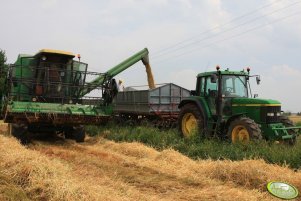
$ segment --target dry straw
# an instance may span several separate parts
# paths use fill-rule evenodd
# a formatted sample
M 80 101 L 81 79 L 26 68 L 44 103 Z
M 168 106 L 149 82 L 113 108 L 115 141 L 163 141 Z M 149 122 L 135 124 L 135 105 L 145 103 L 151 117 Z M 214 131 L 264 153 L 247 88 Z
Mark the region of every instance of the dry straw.
M 265 186 L 268 181 L 279 180 L 289 182 L 301 190 L 301 174 L 286 167 L 268 164 L 261 160 L 247 160 L 238 162 L 205 160 L 195 161 L 173 150 L 165 150 L 160 152 L 139 143 L 116 143 L 99 138 L 95 138 L 84 144 L 77 144 L 72 141 L 64 141 L 57 143 L 36 142 L 27 148 L 21 145 L 12 138 L 0 136 L 0 151 L 1 177 L 5 176 L 11 178 L 11 183 L 7 184 L 23 189 L 29 200 L 162 200 L 278 200 L 266 192 Z

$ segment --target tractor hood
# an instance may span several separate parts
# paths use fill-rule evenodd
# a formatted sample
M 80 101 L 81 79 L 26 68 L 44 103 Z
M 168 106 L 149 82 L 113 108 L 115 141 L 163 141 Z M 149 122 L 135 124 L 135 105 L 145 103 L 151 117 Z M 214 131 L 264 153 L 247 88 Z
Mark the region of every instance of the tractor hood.
M 280 102 L 276 100 L 266 99 L 248 98 L 233 98 L 232 101 L 232 106 L 281 106 L 281 104 Z

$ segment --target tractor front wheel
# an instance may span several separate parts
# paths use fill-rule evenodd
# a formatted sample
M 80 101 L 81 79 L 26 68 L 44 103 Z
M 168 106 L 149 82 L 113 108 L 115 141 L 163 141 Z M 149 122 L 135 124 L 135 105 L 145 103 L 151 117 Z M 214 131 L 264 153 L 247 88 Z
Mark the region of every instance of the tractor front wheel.
M 202 135 L 204 127 L 204 118 L 197 106 L 194 104 L 186 104 L 181 108 L 178 120 L 179 130 L 183 137 L 188 138 L 193 136 L 197 134 L 201 134 Z
M 262 136 L 261 131 L 258 125 L 251 119 L 247 117 L 239 117 L 231 122 L 227 133 L 227 134 L 230 140 L 231 138 L 232 143 L 237 143 L 239 142 L 245 144 L 249 143 L 252 140 L 258 140 L 262 139 Z

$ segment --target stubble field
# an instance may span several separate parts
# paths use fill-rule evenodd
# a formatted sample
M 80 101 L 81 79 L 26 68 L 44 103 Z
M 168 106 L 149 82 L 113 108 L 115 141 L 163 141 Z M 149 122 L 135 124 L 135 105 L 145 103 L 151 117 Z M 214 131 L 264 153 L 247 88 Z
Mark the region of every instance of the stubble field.
M 100 135 L 88 138 L 85 143 L 78 144 L 71 140 L 66 140 L 59 138 L 42 141 L 35 140 L 27 146 L 20 145 L 14 138 L 0 134 L 0 200 L 136 200 L 237 200 L 279 200 L 270 195 L 266 190 L 267 182 L 277 180 L 289 182 L 301 190 L 301 171 L 284 166 L 268 164 L 263 159 L 238 161 L 222 160 L 194 160 L 172 149 L 161 149 L 160 151 L 137 142 L 123 142 L 117 143 L 101 137 L 107 135 L 107 131 Z M 3 124 L 0 130 L 4 134 Z

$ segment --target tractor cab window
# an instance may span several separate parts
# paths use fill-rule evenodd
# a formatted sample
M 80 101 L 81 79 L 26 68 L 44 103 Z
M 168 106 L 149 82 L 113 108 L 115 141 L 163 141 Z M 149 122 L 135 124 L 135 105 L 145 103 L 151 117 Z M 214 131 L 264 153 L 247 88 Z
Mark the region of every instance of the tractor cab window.
M 216 97 L 217 95 L 218 81 L 218 79 L 216 83 L 211 82 L 211 77 L 207 77 L 206 80 L 206 89 L 205 91 L 207 96 Z
M 205 77 L 202 77 L 200 83 L 200 89 L 201 87 L 200 91 L 200 95 L 203 96 L 205 95 Z
M 197 78 L 197 82 L 196 91 L 197 95 L 202 96 L 206 95 L 205 94 L 205 77 L 199 77 Z
M 222 93 L 224 97 L 248 97 L 247 89 L 247 85 L 245 76 L 229 75 L 225 75 L 224 77 L 223 75 Z

